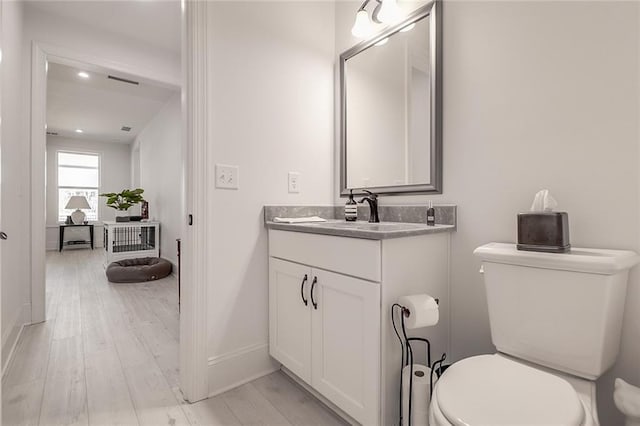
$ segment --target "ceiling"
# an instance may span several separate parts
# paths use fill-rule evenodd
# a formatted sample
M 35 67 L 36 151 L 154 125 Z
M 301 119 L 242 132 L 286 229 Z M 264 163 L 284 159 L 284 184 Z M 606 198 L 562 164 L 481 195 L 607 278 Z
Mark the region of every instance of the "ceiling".
M 154 85 L 141 81 L 136 85 L 108 78 L 108 72 L 99 72 L 81 69 L 49 62 L 47 85 L 47 133 L 56 133 L 60 136 L 105 142 L 122 143 L 130 143 L 160 110 L 177 90 Z M 90 78 L 82 78 L 77 75 L 81 71 L 86 71 Z M 131 79 L 131 76 L 122 76 L 113 72 L 113 76 Z M 132 127 L 129 132 L 121 130 L 122 126 Z M 83 133 L 78 133 L 75 129 L 82 129 Z
M 177 52 L 181 51 L 181 8 L 179 0 L 109 1 L 92 0 L 76 1 L 39 0 L 41 1 L 27 1 L 28 7 L 39 10 L 44 13 L 82 22 L 90 27 L 117 34 L 155 46 Z

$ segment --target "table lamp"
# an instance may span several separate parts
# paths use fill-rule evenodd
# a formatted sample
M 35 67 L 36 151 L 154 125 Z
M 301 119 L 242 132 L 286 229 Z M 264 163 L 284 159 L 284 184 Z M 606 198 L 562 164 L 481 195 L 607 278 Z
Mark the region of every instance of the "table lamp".
M 71 197 L 65 207 L 65 209 L 76 209 L 71 215 L 73 223 L 77 225 L 81 224 L 85 221 L 86 215 L 81 209 L 90 209 L 91 207 L 88 202 L 85 196 L 71 196 Z

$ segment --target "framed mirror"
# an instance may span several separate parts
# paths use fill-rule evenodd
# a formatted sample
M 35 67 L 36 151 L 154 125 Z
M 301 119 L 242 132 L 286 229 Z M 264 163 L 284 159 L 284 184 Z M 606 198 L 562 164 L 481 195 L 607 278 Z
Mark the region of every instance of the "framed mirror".
M 356 194 L 364 188 L 380 194 L 442 193 L 442 121 L 441 22 L 439 1 L 433 1 L 413 12 L 403 20 L 341 54 L 339 59 L 340 71 L 341 195 L 346 196 L 352 188 Z

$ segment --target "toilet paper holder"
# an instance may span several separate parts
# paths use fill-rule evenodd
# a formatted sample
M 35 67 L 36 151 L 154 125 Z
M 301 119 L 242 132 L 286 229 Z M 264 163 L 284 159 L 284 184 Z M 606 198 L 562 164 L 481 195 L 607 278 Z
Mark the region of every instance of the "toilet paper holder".
M 403 408 L 403 376 L 402 372 L 405 367 L 410 366 L 409 383 L 408 408 L 408 425 L 411 425 L 412 415 L 412 406 L 413 368 L 413 353 L 412 342 L 421 342 L 425 343 L 427 367 L 430 369 L 430 390 L 429 397 L 432 396 L 434 383 L 434 372 L 438 379 L 449 366 L 444 364 L 446 358 L 446 353 L 443 353 L 441 357 L 432 363 L 431 352 L 431 344 L 428 339 L 419 337 L 407 337 L 405 320 L 410 314 L 409 309 L 395 302 L 391 308 L 392 325 L 400 343 L 402 352 L 400 374 L 400 381 L 399 402 L 400 408 L 399 421 L 399 425 L 402 426 L 404 417 Z M 399 332 L 396 322 L 396 318 L 399 312 L 401 327 Z M 435 300 L 439 303 L 438 299 Z

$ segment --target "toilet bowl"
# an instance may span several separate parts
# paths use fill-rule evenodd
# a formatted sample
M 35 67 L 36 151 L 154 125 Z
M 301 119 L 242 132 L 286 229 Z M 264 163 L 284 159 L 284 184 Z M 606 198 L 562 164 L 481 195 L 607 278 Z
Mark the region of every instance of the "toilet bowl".
M 535 367 L 500 354 L 470 357 L 454 364 L 446 371 L 435 386 L 430 407 L 429 422 L 430 426 L 469 425 L 557 425 L 594 426 L 598 424 L 595 408 L 595 385 L 591 381 L 549 371 L 544 368 Z

